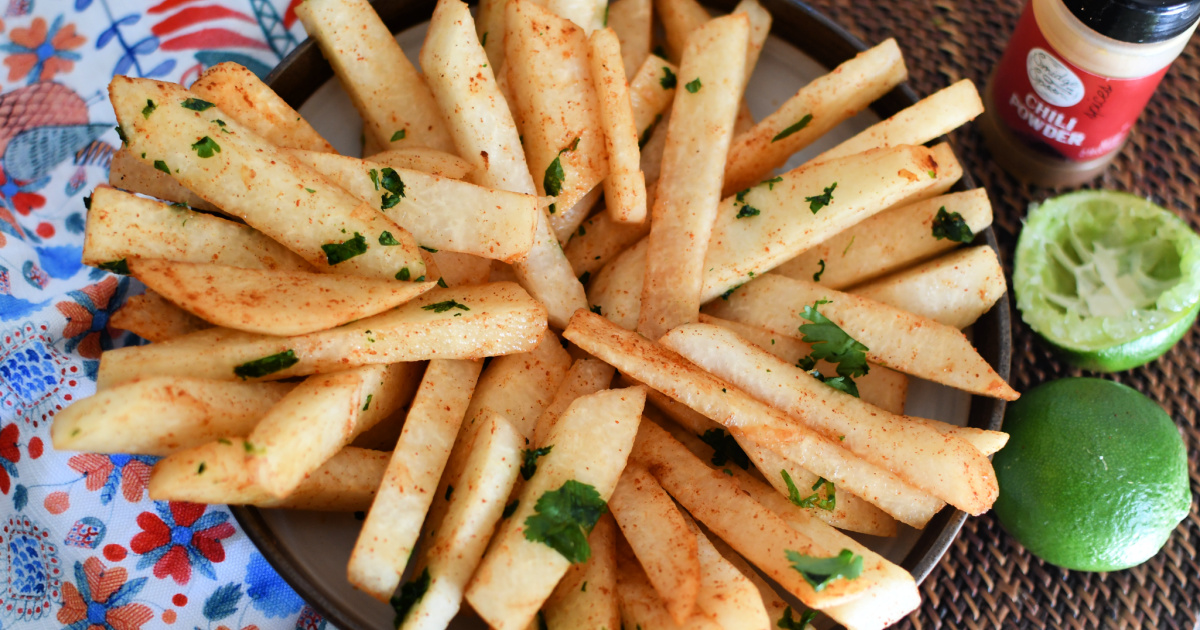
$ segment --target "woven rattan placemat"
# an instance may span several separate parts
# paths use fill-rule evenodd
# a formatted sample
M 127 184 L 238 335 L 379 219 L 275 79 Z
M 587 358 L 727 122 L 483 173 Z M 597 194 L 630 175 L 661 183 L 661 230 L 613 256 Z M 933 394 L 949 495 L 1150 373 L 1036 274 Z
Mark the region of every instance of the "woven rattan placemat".
M 907 628 L 1200 628 L 1200 515 L 1195 498 L 1200 491 L 1200 391 L 1200 337 L 1194 328 L 1172 351 L 1146 367 L 1108 377 L 1134 387 L 1160 403 L 1181 427 L 1188 450 L 1193 503 L 1191 512 L 1159 554 L 1138 568 L 1112 573 L 1087 573 L 1059 569 L 1032 556 L 1005 532 L 992 514 L 968 520 L 955 544 L 922 585 L 923 605 L 900 626 Z M 961 78 L 971 78 L 981 89 L 1008 41 L 1024 2 L 1008 0 L 808 0 L 870 45 L 894 36 L 904 51 L 911 85 L 922 97 Z M 1102 177 L 1086 187 L 1122 190 L 1149 197 L 1200 228 L 1200 37 L 1195 37 L 1168 73 L 1120 156 Z M 1027 205 L 1062 192 L 1023 184 L 994 165 L 977 128 L 971 125 L 952 136 L 963 164 L 989 193 L 995 210 L 1001 257 L 1011 277 L 1011 256 Z M 1021 392 L 1048 380 L 1082 373 L 1058 362 L 1014 316 L 1013 384 Z

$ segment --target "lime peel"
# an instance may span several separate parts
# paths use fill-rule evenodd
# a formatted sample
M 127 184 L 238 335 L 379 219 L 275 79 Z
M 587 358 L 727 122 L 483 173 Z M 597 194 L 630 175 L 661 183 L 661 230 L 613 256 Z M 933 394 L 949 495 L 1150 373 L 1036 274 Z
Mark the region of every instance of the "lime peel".
M 1013 281 L 1018 307 L 1026 323 L 1083 367 L 1111 370 L 1133 367 L 1158 357 L 1186 331 L 1200 304 L 1200 239 L 1182 219 L 1143 198 L 1111 191 L 1079 191 L 1031 207 L 1017 247 Z M 1126 344 L 1136 344 L 1142 355 L 1133 357 L 1127 349 L 1115 352 L 1121 360 L 1088 360 L 1089 354 L 1106 353 Z M 1148 347 L 1145 337 L 1153 337 L 1157 347 Z

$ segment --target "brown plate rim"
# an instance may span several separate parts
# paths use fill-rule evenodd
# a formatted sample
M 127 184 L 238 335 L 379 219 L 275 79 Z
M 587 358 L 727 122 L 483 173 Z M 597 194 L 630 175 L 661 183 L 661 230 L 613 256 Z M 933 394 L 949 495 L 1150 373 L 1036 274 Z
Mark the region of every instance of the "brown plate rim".
M 786 41 L 828 68 L 832 68 L 868 48 L 862 41 L 819 11 L 798 0 L 759 0 L 773 15 L 772 34 Z M 276 539 L 259 509 L 251 506 L 230 506 L 231 511 L 251 541 L 288 584 L 318 612 L 341 630 L 372 630 L 355 621 L 355 615 L 343 613 L 343 606 L 320 586 L 321 579 L 301 570 L 291 552 Z M 290 104 L 297 108 L 334 75 L 313 40 L 309 37 L 281 61 L 266 78 L 266 82 Z M 944 509 L 932 519 L 912 550 L 900 564 L 920 583 L 926 578 L 956 538 L 967 516 L 962 510 Z M 1007 294 L 974 325 L 974 342 L 980 353 L 1006 381 L 1010 378 L 1012 350 L 1010 303 Z M 386 25 L 395 33 L 427 21 L 437 3 L 433 0 L 377 0 L 373 4 Z M 968 422 L 969 426 L 993 430 L 1000 430 L 1006 406 L 1005 401 L 974 395 L 971 399 Z M 905 82 L 874 103 L 870 108 L 883 119 L 920 100 L 917 94 Z M 994 230 L 990 227 L 975 238 L 999 252 Z M 724 12 L 732 10 L 736 0 L 704 0 L 705 4 Z M 977 187 L 968 171 L 952 190 L 965 190 Z M 944 136 L 935 142 L 949 141 Z

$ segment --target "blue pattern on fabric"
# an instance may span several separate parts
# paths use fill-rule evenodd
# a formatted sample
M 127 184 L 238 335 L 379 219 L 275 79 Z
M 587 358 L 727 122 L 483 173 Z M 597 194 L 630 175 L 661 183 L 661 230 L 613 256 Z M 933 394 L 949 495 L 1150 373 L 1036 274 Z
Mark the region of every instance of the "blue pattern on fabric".
M 106 91 L 110 76 L 120 74 L 190 84 L 212 65 L 232 60 L 263 76 L 306 36 L 290 9 L 300 0 L 7 0 L 0 12 L 0 272 L 0 556 L 0 629 L 104 629 L 257 630 L 326 629 L 328 624 L 277 575 L 240 530 L 226 507 L 150 501 L 146 489 L 154 457 L 55 452 L 48 432 L 56 413 L 93 393 L 100 352 L 141 341 L 108 325 L 113 312 L 143 287 L 135 281 L 81 264 L 86 215 L 84 196 L 107 179 L 109 166 L 120 145 Z

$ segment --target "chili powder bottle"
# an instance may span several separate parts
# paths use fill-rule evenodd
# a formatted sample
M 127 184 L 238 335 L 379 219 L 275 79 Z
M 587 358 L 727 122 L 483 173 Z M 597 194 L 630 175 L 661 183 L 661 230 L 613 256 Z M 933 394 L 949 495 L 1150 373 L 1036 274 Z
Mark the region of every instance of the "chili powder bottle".
M 1024 9 L 1009 44 L 987 85 L 981 130 L 997 162 L 1019 178 L 1045 186 L 1077 186 L 1095 177 L 1114 159 L 1172 61 L 1180 54 L 1200 21 L 1200 0 L 1030 0 Z

